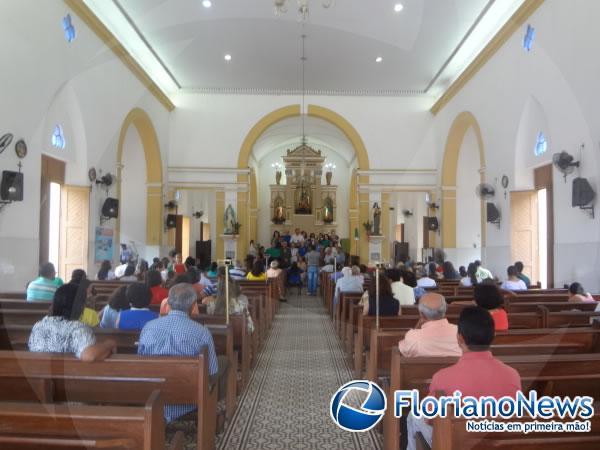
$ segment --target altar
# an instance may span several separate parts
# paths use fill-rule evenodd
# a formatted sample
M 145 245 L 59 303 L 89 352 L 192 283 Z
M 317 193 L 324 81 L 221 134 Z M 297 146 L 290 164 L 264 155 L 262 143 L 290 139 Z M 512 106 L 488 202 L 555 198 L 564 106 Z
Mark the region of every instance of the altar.
M 335 232 L 337 215 L 336 200 L 337 186 L 331 184 L 332 173 L 326 169 L 325 176 L 326 184 L 322 184 L 322 178 L 325 160 L 320 150 L 316 150 L 305 144 L 303 144 L 292 150 L 287 150 L 286 155 L 282 157 L 284 164 L 277 166 L 276 177 L 276 184 L 270 185 L 271 201 L 270 207 L 271 213 L 271 232 L 300 229 L 309 233 L 328 233 Z M 285 170 L 286 180 L 285 184 L 281 184 L 281 169 Z

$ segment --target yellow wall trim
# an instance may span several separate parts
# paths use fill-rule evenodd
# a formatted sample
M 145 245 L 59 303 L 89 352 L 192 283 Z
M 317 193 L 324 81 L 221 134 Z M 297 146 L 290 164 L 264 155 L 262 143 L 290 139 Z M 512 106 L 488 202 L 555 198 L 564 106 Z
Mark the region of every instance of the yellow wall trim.
M 462 89 L 495 54 L 539 7 L 544 3 L 544 0 L 525 0 L 521 7 L 512 16 L 487 45 L 435 103 L 430 110 L 435 115 L 449 103 Z
M 457 116 L 450 127 L 444 153 L 442 169 L 442 179 L 441 183 L 444 188 L 442 192 L 442 244 L 444 248 L 456 248 L 457 243 L 456 212 L 456 190 L 459 155 L 465 135 L 470 128 L 474 129 L 478 145 L 480 167 L 485 167 L 485 150 L 480 127 L 474 115 L 468 111 L 464 111 Z M 482 247 L 485 245 L 486 228 L 485 215 L 482 207 L 481 228 Z M 485 174 L 482 170 L 480 173 L 480 181 L 485 182 Z
M 250 130 L 243 141 L 238 158 L 238 169 L 249 169 L 249 162 L 255 143 L 269 127 L 285 119 L 301 115 L 300 105 L 295 104 L 283 107 L 273 111 L 261 118 Z M 349 121 L 335 111 L 316 105 L 308 105 L 307 115 L 320 118 L 337 127 L 350 141 L 356 153 L 359 170 L 366 171 L 370 170 L 368 154 L 365 144 L 357 131 Z M 354 228 L 361 228 L 359 224 L 369 220 L 368 195 L 366 195 L 366 207 L 360 207 L 360 216 L 358 220 L 349 218 L 349 237 L 354 238 Z M 349 209 L 359 210 L 358 199 L 356 192 L 356 181 L 368 185 L 369 177 L 365 175 L 360 175 L 357 181 L 355 176 L 352 177 Z M 256 200 L 256 181 L 251 178 L 249 184 L 249 197 L 252 202 Z M 360 250 L 361 259 L 368 260 L 368 242 L 362 240 Z M 246 229 L 254 231 L 247 237 L 251 239 L 256 230 L 256 224 L 242 224 Z M 238 182 L 248 183 L 248 176 L 244 174 L 238 174 Z M 238 245 L 238 252 L 246 250 L 247 242 L 243 242 L 242 245 Z M 238 212 L 246 206 L 240 203 L 240 197 L 238 197 Z M 222 242 L 218 242 L 218 249 L 222 248 Z
M 121 171 L 124 141 L 130 126 L 135 126 L 141 140 L 146 162 L 146 182 L 147 186 L 146 245 L 160 245 L 162 241 L 162 184 L 163 180 L 161 155 L 157 136 L 150 118 L 146 112 L 139 108 L 133 108 L 125 118 L 121 127 L 116 156 L 118 171 L 117 175 L 119 181 L 121 177 Z M 120 242 L 120 216 L 115 227 L 116 242 Z M 117 197 L 121 203 L 121 182 L 117 181 Z
M 82 0 L 63 0 L 66 4 L 104 43 L 110 49 L 150 92 L 169 112 L 175 109 L 175 106 L 166 95 L 127 51 L 117 39 Z

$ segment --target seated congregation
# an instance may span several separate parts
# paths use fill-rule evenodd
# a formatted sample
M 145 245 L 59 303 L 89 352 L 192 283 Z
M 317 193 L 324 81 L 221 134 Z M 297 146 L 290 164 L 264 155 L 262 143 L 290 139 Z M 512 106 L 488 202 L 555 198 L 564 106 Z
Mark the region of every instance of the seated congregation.
M 9 368 L 0 377 L 0 385 L 20 378 L 6 405 L 16 409 L 21 401 L 56 402 L 55 419 L 64 401 L 82 402 L 92 415 L 102 405 L 148 406 L 163 411 L 162 418 L 141 426 L 154 428 L 159 448 L 166 442 L 179 449 L 187 441 L 203 449 L 214 449 L 216 437 L 234 415 L 239 397 L 247 389 L 251 371 L 282 301 L 290 295 L 320 294 L 340 340 L 354 366 L 354 377 L 369 379 L 384 387 L 391 402 L 393 390 L 414 387 L 433 396 L 458 390 L 469 396 L 513 397 L 517 391 L 537 389 L 539 393 L 596 395 L 597 387 L 585 372 L 600 373 L 600 327 L 595 326 L 600 304 L 575 281 L 566 289 L 540 289 L 531 283 L 519 262 L 508 267 L 505 281 L 498 280 L 478 260 L 456 271 L 451 262 L 400 263 L 395 267 L 367 267 L 347 258 L 335 236 L 310 236 L 297 230 L 294 235 L 275 235 L 268 249 L 252 244 L 244 265 L 239 260 L 228 266 L 200 267 L 192 257 L 181 263 L 181 255 L 173 251 L 164 261 L 156 257 L 153 263 L 127 261 L 113 271 L 109 261 L 102 263 L 94 281 L 78 268 L 67 283 L 57 277 L 53 264 L 42 264 L 38 278 L 30 282 L 25 293 L 3 293 L 0 300 L 2 357 Z M 402 420 L 391 417 L 389 409 L 380 428 L 386 449 L 443 448 L 440 439 L 451 439 L 436 421 L 430 422 L 407 415 Z M 553 370 L 562 363 L 575 365 L 569 379 L 582 381 L 570 386 Z M 51 444 L 60 439 L 58 433 L 29 431 L 28 438 Z M 59 371 L 54 365 L 40 367 L 37 361 L 63 361 Z M 181 383 L 190 373 L 195 381 L 189 386 Z M 506 437 L 487 435 L 481 439 L 501 440 Z M 519 436 L 519 445 L 527 445 L 527 438 Z M 115 387 L 106 395 L 105 382 Z M 37 380 L 26 389 L 27 380 Z M 546 374 L 538 381 L 535 373 Z

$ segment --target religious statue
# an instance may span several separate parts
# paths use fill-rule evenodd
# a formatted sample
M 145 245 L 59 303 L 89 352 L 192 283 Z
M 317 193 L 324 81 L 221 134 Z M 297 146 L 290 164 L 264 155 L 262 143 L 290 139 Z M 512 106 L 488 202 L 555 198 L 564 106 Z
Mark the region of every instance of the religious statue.
M 296 209 L 296 214 L 311 214 L 311 208 L 310 197 L 304 184 L 303 180 L 300 189 L 300 195 L 298 203 Z
M 372 209 L 373 221 L 373 235 L 377 236 L 381 235 L 380 224 L 381 210 L 377 202 L 375 202 Z
M 224 234 L 235 234 L 236 230 L 236 222 L 237 224 L 235 211 L 231 204 L 228 204 L 224 214 Z
M 274 215 L 272 221 L 276 224 L 281 224 L 285 222 L 284 202 L 282 196 L 278 195 L 275 200 L 273 205 L 274 211 Z
M 331 198 L 332 197 L 327 196 L 324 201 L 323 212 L 323 222 L 327 223 L 331 223 L 334 219 L 333 214 L 333 202 Z

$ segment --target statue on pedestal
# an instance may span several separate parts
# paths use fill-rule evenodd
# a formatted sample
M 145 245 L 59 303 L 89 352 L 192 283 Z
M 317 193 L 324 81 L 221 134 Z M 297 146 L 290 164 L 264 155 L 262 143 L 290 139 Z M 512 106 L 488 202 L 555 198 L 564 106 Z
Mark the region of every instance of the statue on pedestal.
M 381 210 L 377 202 L 375 202 L 372 209 L 373 221 L 373 235 L 377 236 L 381 235 L 380 224 Z
M 237 229 L 236 224 L 237 224 L 235 211 L 230 203 L 226 209 L 224 215 L 224 234 L 236 234 Z

